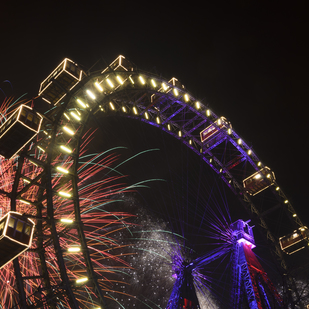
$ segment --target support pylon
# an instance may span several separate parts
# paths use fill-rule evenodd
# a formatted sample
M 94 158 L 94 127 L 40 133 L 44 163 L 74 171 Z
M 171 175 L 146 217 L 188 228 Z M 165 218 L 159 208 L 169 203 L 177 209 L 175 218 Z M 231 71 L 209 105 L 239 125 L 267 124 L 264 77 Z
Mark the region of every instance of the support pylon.
M 176 270 L 176 281 L 172 292 L 166 308 L 169 309 L 200 309 L 199 303 L 197 298 L 193 281 L 193 277 L 192 272 L 194 268 L 192 265 L 194 263 L 188 264 L 190 263 L 184 261 L 179 269 Z
M 253 309 L 272 309 L 283 308 L 282 299 L 259 262 L 252 250 L 255 246 L 254 238 L 252 230 L 248 223 L 241 220 L 239 220 L 230 225 L 231 226 L 234 244 L 233 255 L 232 291 L 231 298 L 231 308 L 236 309 L 248 308 Z

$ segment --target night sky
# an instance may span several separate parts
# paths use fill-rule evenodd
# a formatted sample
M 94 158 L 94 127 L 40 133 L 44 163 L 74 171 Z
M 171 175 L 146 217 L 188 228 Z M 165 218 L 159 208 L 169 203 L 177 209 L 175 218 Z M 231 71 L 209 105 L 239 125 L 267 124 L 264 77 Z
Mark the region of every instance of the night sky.
M 87 70 L 100 60 L 99 67 L 103 68 L 121 54 L 136 64 L 140 69 L 159 74 L 168 79 L 176 76 L 197 99 L 210 106 L 217 115 L 227 117 L 238 134 L 253 147 L 260 159 L 275 172 L 279 184 L 304 222 L 308 225 L 309 186 L 308 145 L 308 30 L 305 1 L 287 4 L 264 1 L 237 1 L 176 2 L 96 1 L 44 1 L 39 5 L 26 1 L 2 3 L 0 23 L 1 29 L 0 88 L 8 95 L 21 95 L 26 93 L 29 98 L 37 96 L 40 83 L 65 57 L 70 58 Z M 131 150 L 135 152 L 158 145 L 147 144 L 147 129 L 143 129 L 143 138 L 139 149 Z M 119 139 L 119 146 L 126 142 L 128 147 L 131 143 Z M 126 137 L 131 136 L 129 125 Z M 13 85 L 13 91 L 9 85 L 7 79 Z M 1 100 L 5 96 L 0 92 Z

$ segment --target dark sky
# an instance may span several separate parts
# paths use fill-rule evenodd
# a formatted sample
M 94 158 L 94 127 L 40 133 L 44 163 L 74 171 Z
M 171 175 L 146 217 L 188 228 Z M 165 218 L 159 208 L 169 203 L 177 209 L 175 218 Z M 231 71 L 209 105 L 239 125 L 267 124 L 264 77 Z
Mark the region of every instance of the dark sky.
M 244 1 L 169 2 L 103 1 L 45 1 L 40 3 L 28 1 L 7 1 L 2 5 L 0 22 L 1 28 L 0 88 L 7 94 L 21 95 L 27 92 L 29 98 L 36 96 L 40 83 L 56 66 L 65 57 L 71 58 L 87 70 L 99 60 L 109 63 L 120 54 L 126 56 L 140 68 L 161 74 L 168 79 L 174 76 L 180 80 L 194 96 L 210 106 L 217 115 L 222 115 L 228 118 L 239 135 L 253 147 L 262 161 L 275 171 L 278 182 L 297 210 L 304 216 L 309 203 L 308 190 L 308 116 L 308 24 L 305 1 L 284 5 L 278 2 L 248 0 Z M 5 80 L 9 80 L 13 86 L 13 92 L 9 87 Z M 309 223 L 307 218 L 302 219 Z

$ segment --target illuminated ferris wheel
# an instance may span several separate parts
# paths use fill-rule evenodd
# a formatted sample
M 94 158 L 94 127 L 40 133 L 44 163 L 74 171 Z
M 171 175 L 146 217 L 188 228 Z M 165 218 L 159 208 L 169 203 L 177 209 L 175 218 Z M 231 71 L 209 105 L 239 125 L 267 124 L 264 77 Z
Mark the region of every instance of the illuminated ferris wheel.
M 108 301 L 113 298 L 109 291 L 107 278 L 100 277 L 96 260 L 100 253 L 100 248 L 94 246 L 91 239 L 85 235 L 86 221 L 93 227 L 103 222 L 92 222 L 86 211 L 81 210 L 81 191 L 79 170 L 84 152 L 83 144 L 89 123 L 110 115 L 117 115 L 138 120 L 156 127 L 177 139 L 190 149 L 214 171 L 222 182 L 235 194 L 243 210 L 249 212 L 270 246 L 270 250 L 282 273 L 286 275 L 286 299 L 292 299 L 292 293 L 298 293 L 289 270 L 289 256 L 298 251 L 307 251 L 307 227 L 302 223 L 295 210 L 278 184 L 273 171 L 262 162 L 252 148 L 236 133 L 231 124 L 225 117 L 216 115 L 212 109 L 195 99 L 176 78 L 166 80 L 153 74 L 139 70 L 123 56 L 119 56 L 103 71 L 86 74 L 73 61 L 66 59 L 41 83 L 39 94 L 41 98 L 51 104 L 51 109 L 43 116 L 25 104 L 18 107 L 0 128 L 1 155 L 8 160 L 3 160 L 2 169 L 13 178 L 6 186 L 2 184 L 1 193 L 7 205 L 0 223 L 0 249 L 10 251 L 1 262 L 2 272 L 14 273 L 16 285 L 6 297 L 7 302 L 1 305 L 11 308 L 108 308 Z M 127 214 L 118 214 L 124 218 Z

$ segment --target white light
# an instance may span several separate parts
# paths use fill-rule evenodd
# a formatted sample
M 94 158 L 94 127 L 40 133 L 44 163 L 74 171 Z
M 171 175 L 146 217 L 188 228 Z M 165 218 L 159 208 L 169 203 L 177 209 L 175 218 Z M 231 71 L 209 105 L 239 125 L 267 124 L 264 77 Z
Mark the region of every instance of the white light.
M 208 108 L 206 111 L 206 116 L 210 116 L 211 114 L 211 112 Z
M 181 137 L 182 135 L 182 133 L 179 129 L 178 134 L 178 136 Z
M 142 76 L 139 76 L 139 78 L 142 84 L 144 85 L 145 83 L 145 81 Z
M 162 86 L 165 91 L 169 88 L 165 83 L 162 83 Z
M 175 87 L 173 90 L 175 96 L 178 96 L 179 94 L 177 89 Z
M 123 112 L 127 113 L 126 112 L 126 108 L 127 107 L 123 106 L 122 107 Z
M 65 218 L 61 218 L 60 220 L 61 221 L 59 222 L 66 223 L 70 224 L 74 222 L 72 219 Z
M 76 120 L 80 121 L 82 119 L 74 112 L 70 112 L 70 113 Z
M 253 152 L 249 149 L 247 153 L 249 154 L 247 155 L 251 155 L 252 153 Z
M 74 131 L 73 131 L 67 127 L 65 126 L 64 125 L 63 130 L 70 135 L 74 135 Z
M 167 124 L 167 127 L 170 132 L 171 128 L 170 124 Z
M 109 104 L 112 110 L 115 110 L 115 108 L 112 102 L 109 102 Z
M 110 87 L 113 88 L 114 86 L 110 79 L 107 78 L 106 80 Z
M 294 212 L 293 217 L 297 217 L 297 214 L 295 213 Z
M 189 143 L 191 146 L 192 144 L 192 140 L 190 138 Z
M 117 78 L 118 81 L 122 86 L 123 82 L 120 76 L 115 77 Z
M 68 153 L 72 153 L 72 150 L 67 147 L 63 145 L 61 145 L 60 148 L 64 151 Z
M 287 204 L 288 202 L 288 200 L 285 200 L 284 203 Z
M 255 248 L 256 246 L 254 244 L 243 238 L 239 238 L 241 239 L 237 240 L 238 243 L 241 243 L 246 244 L 246 245 L 251 247 L 251 249 Z
M 145 112 L 145 117 L 148 121 L 149 117 L 149 116 L 147 112 Z
M 96 100 L 96 96 L 93 94 L 94 93 L 89 90 L 86 90 L 86 91 L 90 98 L 94 100 L 95 98 Z
M 65 113 L 63 113 L 64 116 L 69 120 L 70 120 L 70 117 Z
M 65 169 L 60 166 L 57 166 L 56 169 L 60 172 L 66 174 L 70 173 L 68 171 L 68 170 Z
M 72 195 L 70 193 L 62 191 L 59 191 L 58 194 L 63 197 L 71 197 Z
M 30 202 L 27 201 L 22 199 L 19 199 L 19 201 L 25 204 L 30 205 Z
M 97 89 L 101 92 L 103 92 L 103 89 L 101 85 L 97 82 L 95 82 L 95 85 Z
M 280 186 L 276 187 L 276 191 L 279 191 L 280 187 L 278 187 Z
M 185 94 L 184 97 L 185 102 L 188 102 L 189 101 L 189 97 L 188 94 Z
M 152 79 L 151 82 L 154 88 L 155 87 L 157 86 L 156 83 L 154 79 Z
M 43 152 L 45 152 L 45 151 L 42 147 L 38 146 L 36 147 Z
M 74 247 L 70 247 L 68 248 L 68 252 L 73 252 L 71 253 L 76 252 L 80 252 L 81 250 L 81 248 L 76 246 Z
M 258 161 L 257 166 L 261 166 L 261 164 L 263 163 L 259 162 Z
M 42 132 L 46 135 L 48 135 L 48 132 L 44 131 Z
M 260 179 L 262 177 L 261 174 L 257 174 L 254 178 L 256 179 Z
M 76 282 L 77 284 L 86 282 L 89 280 L 87 279 L 89 278 L 86 277 L 82 278 L 76 279 Z
M 79 99 L 76 100 L 79 105 L 83 108 L 86 108 L 86 105 Z M 88 90 L 87 89 L 87 91 L 88 91 Z
M 130 80 L 133 85 L 134 83 L 134 81 L 132 77 L 130 76 L 129 75 L 129 80 Z
M 137 116 L 138 112 L 137 109 L 134 105 L 133 110 L 134 114 L 136 114 Z
M 232 133 L 232 129 L 230 128 L 228 128 L 227 133 L 230 135 Z
M 219 118 L 217 122 L 217 126 L 218 124 L 220 126 L 222 122 L 220 118 Z
M 239 138 L 237 142 L 240 146 L 242 144 L 242 140 L 240 139 Z
M 157 124 L 160 124 L 160 119 L 157 115 L 156 120 Z
M 196 109 L 200 109 L 200 102 L 196 101 L 198 102 L 195 103 Z
M 267 174 L 267 176 L 265 177 L 270 178 L 271 176 L 271 174 Z

